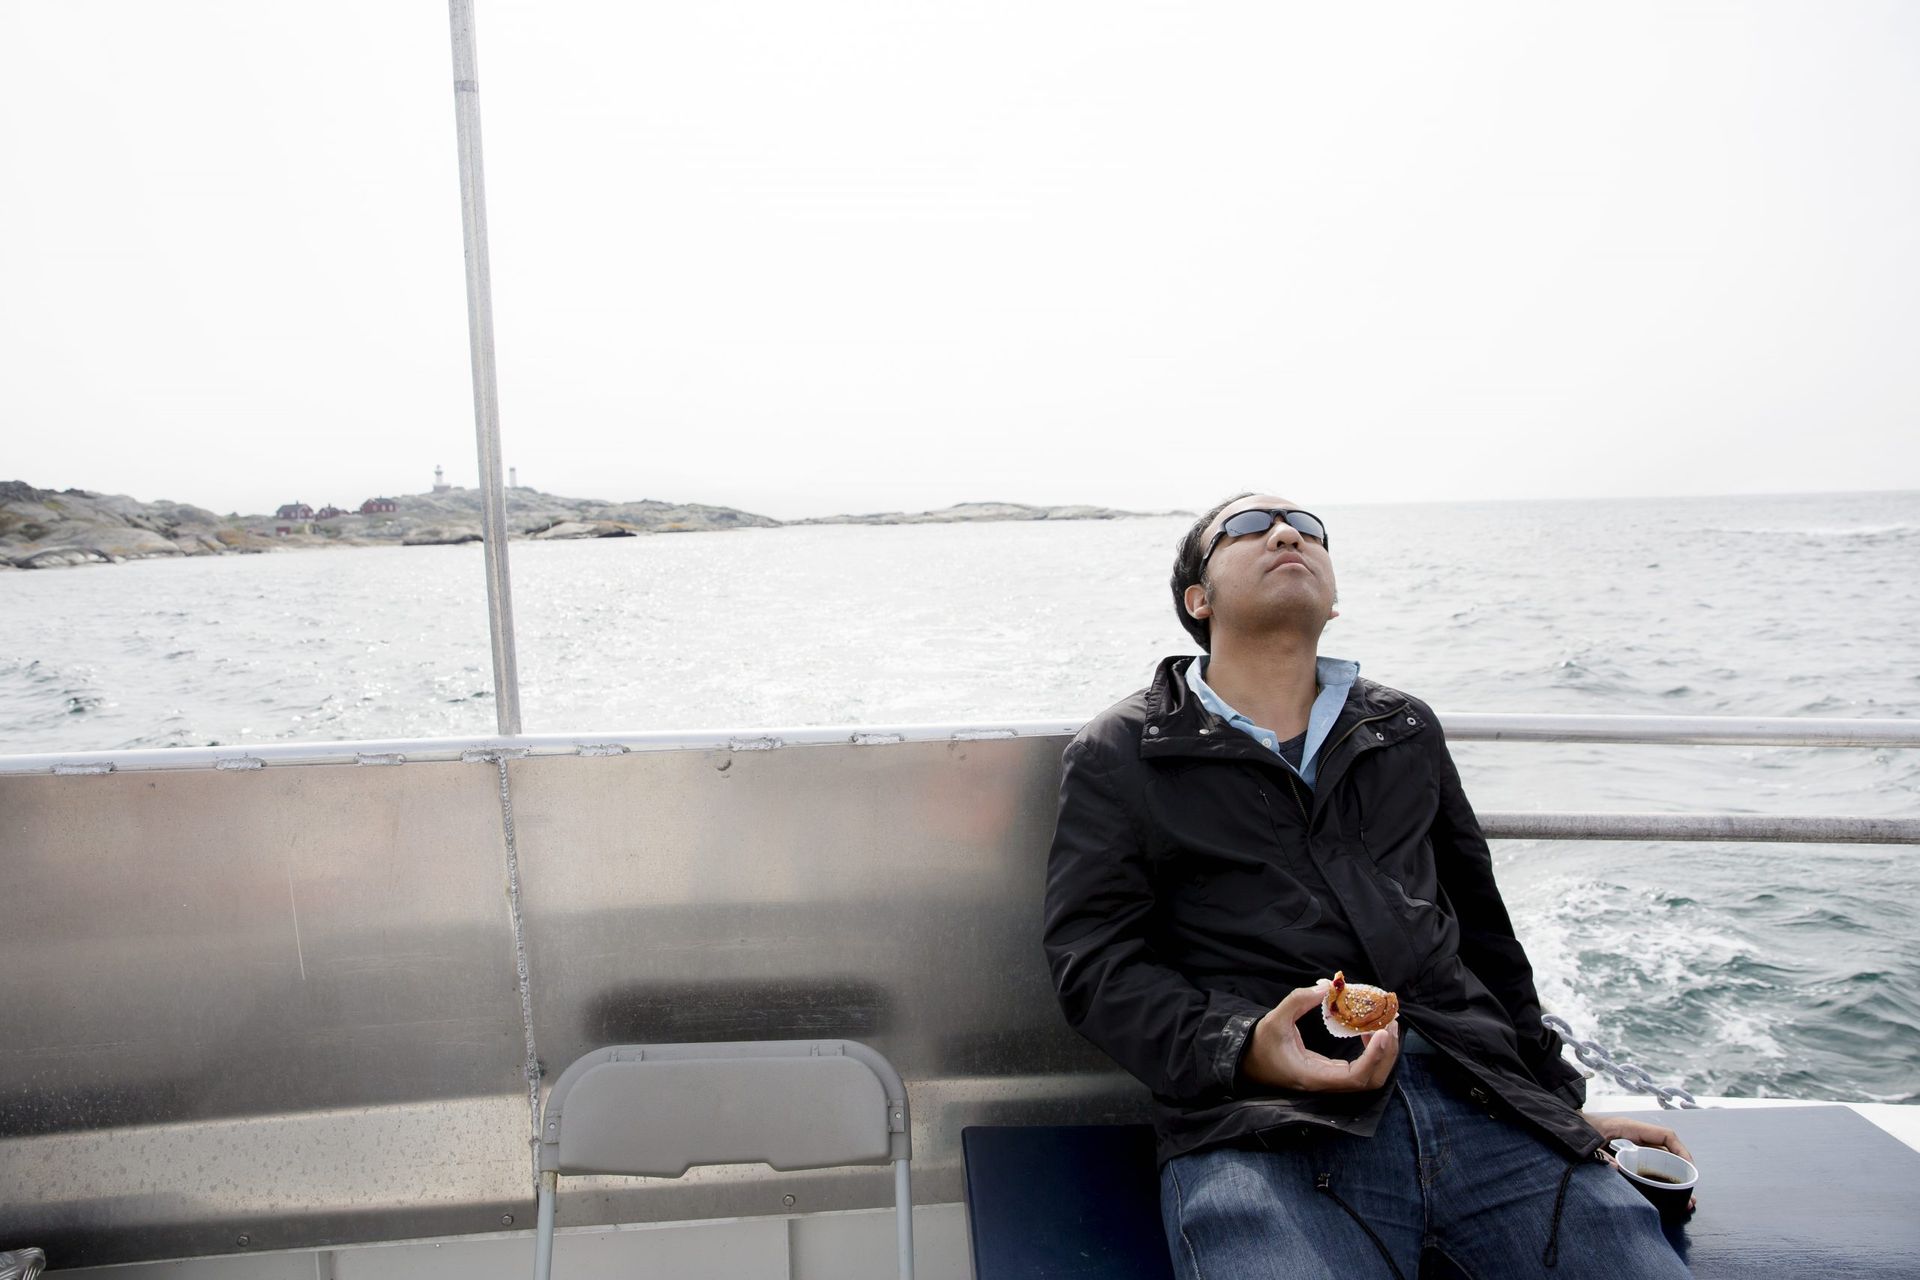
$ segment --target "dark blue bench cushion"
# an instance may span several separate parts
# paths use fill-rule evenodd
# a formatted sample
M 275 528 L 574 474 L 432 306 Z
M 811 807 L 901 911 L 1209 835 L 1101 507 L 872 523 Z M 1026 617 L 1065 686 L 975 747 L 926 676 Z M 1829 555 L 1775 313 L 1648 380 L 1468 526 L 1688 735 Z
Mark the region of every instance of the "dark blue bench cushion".
M 1153 1134 L 1149 1126 L 974 1126 L 962 1130 L 966 1198 L 975 1280 L 1032 1280 L 1074 1277 L 1086 1280 L 1174 1280 L 1160 1221 Z
M 1793 1107 L 1634 1113 L 1678 1130 L 1701 1166 L 1700 1209 L 1689 1222 L 1667 1232 L 1698 1280 L 1758 1280 L 1770 1277 L 1920 1278 L 1920 1155 L 1846 1107 Z M 1067 1276 L 1119 1280 L 1170 1280 L 1172 1274 L 1161 1229 L 1151 1131 L 1145 1126 L 970 1127 L 963 1131 L 969 1225 L 977 1280 L 1023 1280 Z

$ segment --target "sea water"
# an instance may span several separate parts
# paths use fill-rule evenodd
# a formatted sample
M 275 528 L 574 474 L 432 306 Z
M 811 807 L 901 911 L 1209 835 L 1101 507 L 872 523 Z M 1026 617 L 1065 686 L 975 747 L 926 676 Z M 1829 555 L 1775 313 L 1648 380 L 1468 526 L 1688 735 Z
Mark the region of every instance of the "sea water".
M 992 722 L 1086 718 L 1145 682 L 1159 656 L 1194 649 L 1176 621 L 1166 579 L 1183 520 L 806 527 L 511 546 L 525 728 L 530 732 Z M 1448 712 L 1920 717 L 1920 493 L 1317 507 L 1328 524 L 1342 610 L 1321 647 Z M 1501 841 L 1496 869 L 1547 1005 L 1661 1077 L 1706 1092 L 1920 1101 L 1920 853 L 1908 847 Z M 0 753 L 491 733 L 493 722 L 481 552 L 467 546 L 316 551 L 0 574 Z M 1920 751 L 1467 744 L 1455 752 L 1478 808 L 1898 815 L 1920 814 Z

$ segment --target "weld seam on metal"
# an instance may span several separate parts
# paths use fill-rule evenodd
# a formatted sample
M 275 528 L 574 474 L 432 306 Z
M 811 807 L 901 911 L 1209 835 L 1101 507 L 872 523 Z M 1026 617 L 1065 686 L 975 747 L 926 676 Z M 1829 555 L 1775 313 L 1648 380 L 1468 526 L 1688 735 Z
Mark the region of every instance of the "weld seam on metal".
M 521 904 L 517 845 L 512 809 L 507 758 L 496 758 L 506 855 L 508 901 L 515 953 L 515 966 L 524 1038 L 525 1056 L 523 1072 L 527 1082 L 530 1108 L 530 1161 L 532 1182 L 537 1186 L 539 1179 L 540 1112 L 539 1083 L 541 1075 L 535 1040 L 531 994 L 530 974 Z
M 526 747 L 484 747 L 468 749 L 462 752 L 459 760 L 463 763 L 494 763 L 509 759 L 527 758 L 530 753 Z

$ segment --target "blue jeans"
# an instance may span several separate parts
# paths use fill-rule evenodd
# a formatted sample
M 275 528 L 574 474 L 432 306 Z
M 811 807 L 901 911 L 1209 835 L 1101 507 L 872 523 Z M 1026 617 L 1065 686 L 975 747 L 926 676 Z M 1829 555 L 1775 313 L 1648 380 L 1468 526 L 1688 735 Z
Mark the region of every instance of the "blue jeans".
M 1419 1276 L 1423 1254 L 1437 1253 L 1472 1280 L 1543 1276 L 1567 1280 L 1686 1277 L 1691 1273 L 1666 1241 L 1654 1208 L 1613 1169 L 1594 1160 L 1577 1161 L 1561 1190 L 1569 1159 L 1529 1131 L 1487 1115 L 1434 1077 L 1431 1056 L 1402 1054 L 1379 1128 L 1371 1139 L 1320 1130 L 1276 1140 L 1271 1151 L 1215 1149 L 1175 1158 L 1161 1172 L 1162 1215 L 1177 1273 L 1185 1280 L 1345 1280 Z

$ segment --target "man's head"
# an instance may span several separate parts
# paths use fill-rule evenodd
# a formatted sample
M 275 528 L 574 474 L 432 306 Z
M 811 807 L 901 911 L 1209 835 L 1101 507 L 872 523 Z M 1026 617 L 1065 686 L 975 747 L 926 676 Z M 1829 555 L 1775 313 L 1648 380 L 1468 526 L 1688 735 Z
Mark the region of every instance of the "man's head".
M 1223 527 L 1242 511 L 1300 511 L 1298 504 L 1274 495 L 1244 493 L 1227 499 L 1199 517 L 1179 543 L 1170 582 L 1177 616 L 1202 649 L 1212 653 L 1214 621 L 1252 630 L 1279 625 L 1319 627 L 1336 614 L 1337 587 L 1324 540 L 1304 534 L 1283 518 L 1272 519 L 1270 526 L 1258 532 L 1233 533 Z

